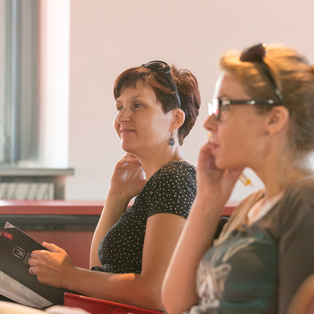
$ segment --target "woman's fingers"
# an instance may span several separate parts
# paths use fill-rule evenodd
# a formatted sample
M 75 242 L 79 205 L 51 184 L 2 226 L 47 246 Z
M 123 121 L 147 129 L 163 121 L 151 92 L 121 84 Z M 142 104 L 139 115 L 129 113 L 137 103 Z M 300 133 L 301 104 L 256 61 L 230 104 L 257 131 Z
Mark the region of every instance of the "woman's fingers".
M 30 267 L 29 268 L 29 273 L 32 275 L 36 275 L 35 269 L 36 268 L 32 266 Z

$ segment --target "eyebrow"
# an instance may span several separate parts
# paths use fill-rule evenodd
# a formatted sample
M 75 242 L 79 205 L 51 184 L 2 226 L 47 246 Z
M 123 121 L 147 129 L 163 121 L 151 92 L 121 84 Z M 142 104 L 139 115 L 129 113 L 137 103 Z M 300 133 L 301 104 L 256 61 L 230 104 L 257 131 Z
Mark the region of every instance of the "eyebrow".
M 217 99 L 225 98 L 230 99 L 230 97 L 224 94 L 221 94 L 223 95 L 217 96 Z
M 144 98 L 140 95 L 134 95 L 136 96 L 132 96 L 131 99 L 132 100 L 136 100 L 138 98 Z M 120 96 L 116 101 L 116 103 L 117 103 L 121 102 L 120 98 L 119 100 Z

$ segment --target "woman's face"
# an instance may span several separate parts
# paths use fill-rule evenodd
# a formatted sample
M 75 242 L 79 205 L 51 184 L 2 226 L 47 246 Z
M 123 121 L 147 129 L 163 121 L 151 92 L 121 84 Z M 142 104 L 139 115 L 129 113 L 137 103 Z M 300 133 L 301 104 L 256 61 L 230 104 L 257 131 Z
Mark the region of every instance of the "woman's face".
M 204 126 L 211 134 L 208 144 L 210 146 L 212 154 L 215 158 L 215 164 L 218 169 L 241 169 L 247 167 L 253 167 L 254 163 L 261 154 L 266 148 L 263 139 L 266 133 L 265 128 L 265 116 L 256 112 L 254 106 L 250 105 L 231 105 L 221 112 L 220 119 L 218 122 L 212 115 L 205 121 Z M 228 72 L 223 72 L 217 81 L 214 96 L 220 99 L 244 100 L 253 99 L 246 92 L 241 84 Z
M 154 90 L 140 81 L 138 81 L 135 88 L 131 87 L 123 89 L 120 96 L 116 101 L 117 115 L 114 121 L 114 127 L 121 141 L 121 145 L 123 150 L 139 157 L 156 152 L 158 153 L 169 146 L 168 141 L 171 128 L 172 112 L 164 113 L 162 108 L 162 104 L 158 101 Z

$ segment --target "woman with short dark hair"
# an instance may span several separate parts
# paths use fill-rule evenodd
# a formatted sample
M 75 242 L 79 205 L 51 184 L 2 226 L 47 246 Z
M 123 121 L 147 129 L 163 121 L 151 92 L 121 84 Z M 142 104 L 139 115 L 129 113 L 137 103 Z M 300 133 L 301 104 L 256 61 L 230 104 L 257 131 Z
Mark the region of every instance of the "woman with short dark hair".
M 126 70 L 116 80 L 114 90 L 117 113 L 114 126 L 126 155 L 116 164 L 112 177 L 108 195 L 92 241 L 90 264 L 92 271 L 75 267 L 67 254 L 61 249 L 51 244 L 44 244 L 50 251 L 34 251 L 29 261 L 30 272 L 38 277 L 39 281 L 50 286 L 61 287 L 92 297 L 158 310 L 162 310 L 161 295 L 161 285 L 176 242 L 181 232 L 196 193 L 195 168 L 184 159 L 180 146 L 194 124 L 199 111 L 200 97 L 197 80 L 192 73 L 186 70 L 178 70 L 161 61 L 153 61 L 144 65 Z M 128 209 L 128 204 L 135 197 L 134 203 Z

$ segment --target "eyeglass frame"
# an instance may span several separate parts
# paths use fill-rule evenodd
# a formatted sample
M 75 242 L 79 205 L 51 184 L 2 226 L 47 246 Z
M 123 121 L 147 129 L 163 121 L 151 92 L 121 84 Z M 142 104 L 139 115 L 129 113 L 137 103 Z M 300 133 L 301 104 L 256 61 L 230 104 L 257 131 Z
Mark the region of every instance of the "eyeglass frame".
M 170 67 L 166 62 L 158 60 L 154 60 L 140 66 L 143 67 L 155 71 L 153 72 L 157 72 L 161 71 L 165 74 L 168 81 L 172 89 L 175 93 L 177 99 L 178 105 L 179 108 L 182 109 L 180 96 L 179 95 L 178 90 L 175 84 L 171 75 L 171 72 Z M 155 68 L 151 66 L 154 64 L 161 66 L 159 68 Z
M 221 114 L 220 114 L 222 110 L 221 108 L 226 108 L 230 106 L 231 105 L 256 105 L 265 104 L 273 106 L 279 106 L 282 104 L 278 103 L 277 104 L 274 100 L 268 99 L 269 100 L 257 99 L 244 100 L 236 99 L 224 99 L 214 98 L 211 103 L 208 104 L 208 110 L 209 116 L 214 115 L 215 119 L 218 121 L 220 121 Z M 216 108 L 216 110 L 213 109 Z
M 275 90 L 275 92 L 282 106 L 285 106 L 285 104 L 283 96 L 275 81 L 273 76 L 267 64 L 265 63 L 264 58 L 267 52 L 266 49 L 266 44 L 262 43 L 258 44 L 250 47 L 242 51 L 241 55 L 240 56 L 240 61 L 245 62 L 258 62 L 260 65 L 264 73 L 267 77 L 273 86 Z
M 267 65 L 264 60 L 266 52 L 266 44 L 262 43 L 249 47 L 241 52 L 240 59 L 241 62 L 258 62 L 260 65 L 264 73 L 267 77 L 273 86 L 276 94 L 279 100 L 279 103 L 273 100 L 269 99 L 261 100 L 263 99 L 241 100 L 235 100 L 214 98 L 211 103 L 208 104 L 208 111 L 209 115 L 214 115 L 214 116 L 218 122 L 220 120 L 220 116 L 221 108 L 230 106 L 231 105 L 253 105 L 266 104 L 274 106 L 278 106 L 280 105 L 285 106 L 283 96 L 276 83 Z

